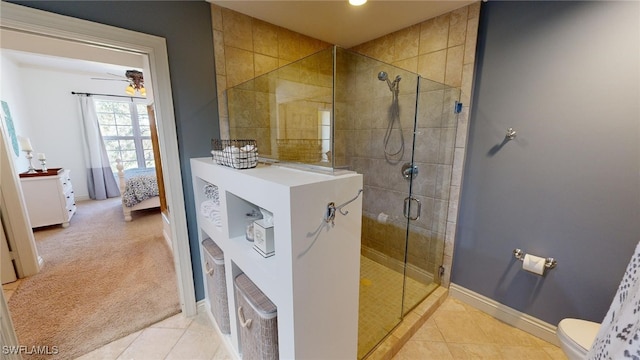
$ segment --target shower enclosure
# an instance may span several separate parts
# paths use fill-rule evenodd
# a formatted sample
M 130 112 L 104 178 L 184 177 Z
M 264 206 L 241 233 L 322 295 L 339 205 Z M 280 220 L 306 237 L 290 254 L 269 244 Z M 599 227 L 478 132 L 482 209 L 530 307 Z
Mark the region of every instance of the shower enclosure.
M 442 262 L 457 121 L 456 110 L 460 90 L 421 77 L 414 73 L 344 49 L 332 47 L 227 90 L 229 124 L 229 137 L 235 139 L 256 139 L 260 156 L 270 161 L 291 162 L 328 172 L 351 170 L 363 174 L 364 180 L 361 256 L 358 358 L 363 358 L 418 304 L 438 287 Z

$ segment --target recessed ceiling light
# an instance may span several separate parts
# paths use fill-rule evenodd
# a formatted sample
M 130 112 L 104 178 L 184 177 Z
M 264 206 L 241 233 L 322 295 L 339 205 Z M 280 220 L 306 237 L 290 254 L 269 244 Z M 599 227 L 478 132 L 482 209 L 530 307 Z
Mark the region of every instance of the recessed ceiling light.
M 349 4 L 353 5 L 354 6 L 360 6 L 366 3 L 368 1 L 366 0 L 349 0 Z

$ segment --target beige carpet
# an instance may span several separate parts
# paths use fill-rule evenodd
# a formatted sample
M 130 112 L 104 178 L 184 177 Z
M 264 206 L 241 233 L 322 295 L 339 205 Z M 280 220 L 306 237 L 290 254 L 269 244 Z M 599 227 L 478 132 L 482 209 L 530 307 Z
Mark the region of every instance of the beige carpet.
M 77 214 L 72 218 L 70 227 L 64 229 L 58 226 L 44 228 L 34 232 L 39 253 L 44 260 L 44 266 L 40 273 L 23 280 L 8 302 L 20 344 L 28 346 L 48 346 L 50 351 L 56 347 L 60 354 L 37 356 L 22 356 L 26 359 L 72 359 L 172 315 L 180 311 L 175 272 L 171 253 L 162 235 L 162 220 L 158 210 L 146 210 L 141 214 L 134 213 L 133 222 L 124 222 L 119 198 L 106 200 L 79 202 Z

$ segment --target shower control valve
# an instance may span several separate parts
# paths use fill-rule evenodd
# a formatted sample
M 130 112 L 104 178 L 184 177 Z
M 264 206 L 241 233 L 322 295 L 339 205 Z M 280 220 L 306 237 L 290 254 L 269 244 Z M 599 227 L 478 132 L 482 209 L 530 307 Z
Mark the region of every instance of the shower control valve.
M 414 178 L 418 175 L 419 171 L 417 166 L 410 163 L 405 163 L 402 167 L 401 171 L 404 178 L 410 180 Z

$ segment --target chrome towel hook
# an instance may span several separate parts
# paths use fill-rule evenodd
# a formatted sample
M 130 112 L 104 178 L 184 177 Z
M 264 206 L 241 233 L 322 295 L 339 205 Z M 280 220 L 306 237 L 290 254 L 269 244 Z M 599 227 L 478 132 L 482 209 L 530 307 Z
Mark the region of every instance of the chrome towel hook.
M 356 196 L 336 208 L 340 211 L 341 214 L 346 216 L 348 213 L 348 211 L 343 211 L 342 208 L 354 201 L 358 198 L 363 191 L 363 189 L 359 189 L 359 190 Z
M 338 206 L 336 206 L 334 202 L 327 203 L 327 208 L 325 213 L 324 220 L 327 223 L 331 222 L 334 226 L 335 214 L 337 209 L 342 215 L 346 216 L 350 212 L 347 210 L 343 210 L 343 208 L 357 199 L 363 191 L 363 189 L 359 189 L 357 195 L 353 198 Z

